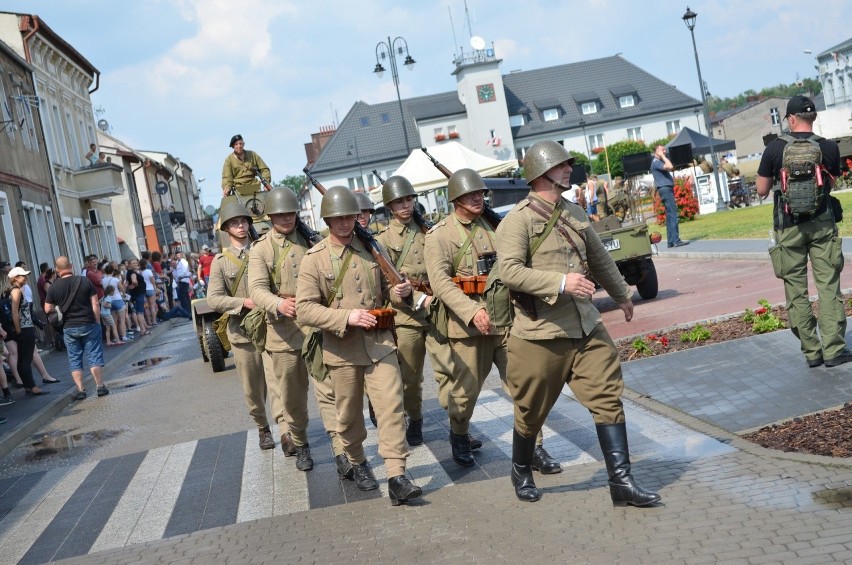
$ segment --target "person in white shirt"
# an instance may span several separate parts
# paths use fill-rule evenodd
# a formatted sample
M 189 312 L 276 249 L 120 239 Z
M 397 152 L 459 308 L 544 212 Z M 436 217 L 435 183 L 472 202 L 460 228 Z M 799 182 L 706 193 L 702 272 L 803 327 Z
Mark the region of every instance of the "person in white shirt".
M 182 308 L 187 311 L 191 311 L 191 305 L 189 293 L 192 283 L 192 275 L 187 260 L 182 252 L 178 252 L 175 257 L 176 259 L 176 267 L 174 273 L 174 279 L 177 284 L 177 289 L 178 299 Z

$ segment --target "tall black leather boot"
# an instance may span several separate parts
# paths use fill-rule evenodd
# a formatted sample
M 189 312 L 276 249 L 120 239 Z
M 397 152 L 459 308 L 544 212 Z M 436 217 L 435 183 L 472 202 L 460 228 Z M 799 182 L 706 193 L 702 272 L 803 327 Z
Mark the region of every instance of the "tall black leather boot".
M 660 495 L 646 490 L 637 485 L 632 477 L 627 436 L 625 423 L 596 425 L 597 433 L 608 473 L 611 498 L 614 506 L 624 506 L 631 505 L 640 507 L 654 504 L 661 501 Z
M 422 418 L 418 420 L 410 420 L 407 427 L 406 436 L 407 441 L 410 446 L 418 446 L 423 444 L 422 426 L 423 422 Z
M 541 493 L 535 485 L 532 470 L 532 463 L 534 454 L 536 437 L 527 438 L 523 436 L 515 429 L 513 433 L 512 467 L 511 478 L 517 498 L 522 501 L 535 502 L 541 498 Z

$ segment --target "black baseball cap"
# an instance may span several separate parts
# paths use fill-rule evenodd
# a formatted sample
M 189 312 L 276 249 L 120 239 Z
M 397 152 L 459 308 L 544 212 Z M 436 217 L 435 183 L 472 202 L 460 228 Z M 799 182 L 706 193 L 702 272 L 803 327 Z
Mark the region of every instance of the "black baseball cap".
M 801 95 L 797 95 L 790 99 L 787 104 L 785 117 L 790 115 L 816 111 L 814 102 L 808 97 Z
M 3 269 L 10 266 L 12 265 L 9 262 L 5 261 L 0 261 L 0 269 Z
M 239 134 L 237 134 L 231 137 L 229 148 L 230 146 L 232 149 L 236 142 L 244 140 L 243 139 L 243 137 Z

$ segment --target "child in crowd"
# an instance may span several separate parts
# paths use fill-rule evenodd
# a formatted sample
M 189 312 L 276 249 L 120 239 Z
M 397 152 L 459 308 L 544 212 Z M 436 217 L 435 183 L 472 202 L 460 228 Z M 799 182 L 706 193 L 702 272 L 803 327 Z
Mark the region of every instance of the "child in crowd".
M 115 291 L 115 287 L 109 284 L 104 291 L 104 296 L 100 302 L 101 321 L 105 328 L 106 345 L 110 346 L 121 345 L 125 343 L 119 336 L 115 320 L 112 315 L 112 307 L 111 309 L 112 296 Z

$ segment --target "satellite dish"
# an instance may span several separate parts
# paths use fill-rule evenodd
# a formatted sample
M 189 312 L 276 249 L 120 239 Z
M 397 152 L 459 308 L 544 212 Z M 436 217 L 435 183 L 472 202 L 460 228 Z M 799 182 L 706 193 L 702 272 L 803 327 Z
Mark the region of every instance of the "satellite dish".
M 97 122 L 97 126 L 101 131 L 106 132 L 109 130 L 109 124 L 107 120 L 105 119 L 101 119 Z
M 212 217 L 213 216 L 215 212 L 215 208 L 211 205 L 207 205 L 204 209 L 204 211 L 207 215 Z
M 189 238 L 193 240 L 197 240 L 199 235 L 197 231 L 196 230 L 192 230 L 189 235 Z
M 470 40 L 470 44 L 474 49 L 478 50 L 482 50 L 486 45 L 485 41 L 482 37 L 478 36 L 473 36 Z

